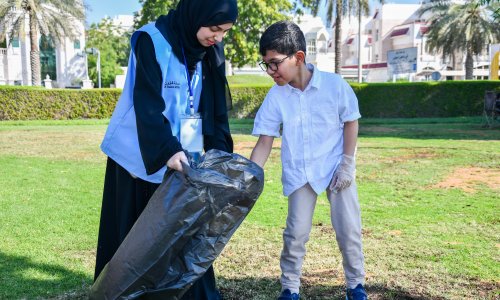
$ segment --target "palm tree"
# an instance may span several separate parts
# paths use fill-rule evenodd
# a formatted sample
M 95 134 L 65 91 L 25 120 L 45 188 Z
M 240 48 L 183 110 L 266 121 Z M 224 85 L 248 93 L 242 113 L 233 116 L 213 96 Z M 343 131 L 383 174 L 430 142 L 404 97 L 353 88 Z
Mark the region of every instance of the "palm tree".
M 331 20 L 335 12 L 336 17 L 334 26 L 335 28 L 335 41 L 334 45 L 335 53 L 335 73 L 340 74 L 341 66 L 341 45 L 342 47 L 341 38 L 342 16 L 346 15 L 345 14 L 346 8 L 349 0 L 326 0 L 327 12 L 327 19 Z M 306 7 L 310 8 L 313 15 L 316 16 L 318 12 L 320 4 L 323 0 L 313 0 L 309 1 L 301 1 Z
M 461 4 L 456 4 L 449 1 L 439 0 L 441 1 L 432 1 L 424 5 L 420 10 L 420 17 L 427 12 L 431 12 L 432 16 L 428 19 L 430 23 L 428 34 L 427 50 L 432 51 L 440 51 L 444 57 L 452 57 L 459 52 L 465 53 L 465 79 L 473 79 L 473 73 L 474 55 L 480 54 L 490 44 L 500 40 L 500 25 L 492 20 L 493 13 L 498 10 L 498 3 L 492 3 L 488 5 L 483 5 L 477 0 L 471 0 Z
M 32 85 L 41 85 L 40 62 L 40 56 L 38 38 L 38 33 L 55 39 L 55 41 L 61 43 L 64 37 L 74 38 L 78 32 L 73 20 L 83 21 L 85 18 L 85 8 L 83 1 L 77 0 L 0 0 L 0 39 L 4 40 L 7 34 L 10 36 L 10 42 L 17 36 L 22 37 L 26 31 L 25 24 L 28 19 L 30 46 L 30 58 Z
M 361 19 L 362 15 L 367 15 L 369 12 L 369 5 L 368 0 L 326 0 L 325 5 L 327 8 L 327 19 L 331 20 L 334 14 L 335 16 L 335 39 L 334 43 L 335 55 L 335 73 L 341 74 L 341 65 L 342 43 L 341 37 L 342 33 L 342 18 L 347 15 L 358 15 L 360 29 L 361 27 Z M 321 0 L 311 0 L 309 1 L 301 1 L 304 5 L 310 8 L 313 15 L 317 14 Z

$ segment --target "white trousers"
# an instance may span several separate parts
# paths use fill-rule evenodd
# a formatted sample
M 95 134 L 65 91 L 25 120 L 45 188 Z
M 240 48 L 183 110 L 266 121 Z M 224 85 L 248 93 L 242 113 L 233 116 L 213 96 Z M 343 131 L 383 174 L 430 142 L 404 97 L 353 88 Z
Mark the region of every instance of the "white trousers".
M 306 250 L 305 245 L 309 238 L 312 225 L 312 219 L 317 198 L 316 194 L 308 183 L 291 194 L 288 199 L 288 215 L 285 229 L 283 234 L 284 246 L 281 254 L 280 265 L 282 273 L 281 280 L 282 290 L 290 289 L 292 293 L 299 293 L 301 270 Z M 343 265 L 347 286 L 352 289 L 359 283 L 364 284 L 364 259 L 361 238 L 361 218 L 356 185 L 354 181 L 351 186 L 335 194 L 327 188 L 327 197 L 330 203 L 330 209 L 331 221 L 336 234 L 336 239 L 343 258 Z

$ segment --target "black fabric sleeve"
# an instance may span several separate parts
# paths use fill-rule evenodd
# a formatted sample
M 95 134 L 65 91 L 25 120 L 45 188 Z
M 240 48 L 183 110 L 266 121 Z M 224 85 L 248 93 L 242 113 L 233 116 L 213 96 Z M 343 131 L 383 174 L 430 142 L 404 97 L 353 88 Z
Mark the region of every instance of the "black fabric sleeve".
M 175 136 L 173 136 L 169 122 L 162 113 L 165 109 L 165 103 L 161 95 L 162 87 L 162 74 L 161 69 L 157 61 L 153 44 L 151 37 L 147 33 L 142 33 L 138 38 L 135 49 L 136 61 L 136 76 L 133 94 L 133 99 L 136 116 L 139 144 L 143 161 L 148 174 L 153 174 L 163 167 L 170 158 L 176 153 L 183 150 L 181 145 Z
M 212 149 L 216 149 L 231 153 L 233 152 L 233 141 L 230 132 L 229 124 L 228 119 L 228 114 L 223 114 L 225 115 L 216 116 L 214 120 L 214 135 L 204 135 L 204 144 L 205 152 Z

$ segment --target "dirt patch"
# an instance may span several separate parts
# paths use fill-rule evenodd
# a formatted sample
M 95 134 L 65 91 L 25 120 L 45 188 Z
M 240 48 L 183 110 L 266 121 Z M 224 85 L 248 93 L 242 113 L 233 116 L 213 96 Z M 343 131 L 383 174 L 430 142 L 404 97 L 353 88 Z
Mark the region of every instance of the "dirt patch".
M 420 150 L 405 154 L 399 156 L 393 157 L 388 158 L 384 159 L 384 162 L 397 163 L 415 160 L 422 160 L 435 158 L 440 156 L 438 154 L 431 150 Z
M 255 145 L 255 142 L 251 141 L 247 141 L 249 142 L 238 142 L 234 144 L 234 151 L 251 150 L 252 150 Z
M 256 142 L 252 141 L 241 141 L 243 142 L 238 142 L 234 144 L 234 149 L 235 153 L 237 151 L 252 150 L 256 144 Z M 282 147 L 281 146 L 281 141 L 279 140 L 275 140 L 273 143 L 273 149 Z
M 446 178 L 442 181 L 431 187 L 434 188 L 442 188 L 446 189 L 453 188 L 457 188 L 462 190 L 466 192 L 472 193 L 476 191 L 477 185 L 486 185 L 490 188 L 494 190 L 500 190 L 500 169 L 491 169 L 475 167 L 469 167 L 467 168 L 460 168 L 456 169 Z

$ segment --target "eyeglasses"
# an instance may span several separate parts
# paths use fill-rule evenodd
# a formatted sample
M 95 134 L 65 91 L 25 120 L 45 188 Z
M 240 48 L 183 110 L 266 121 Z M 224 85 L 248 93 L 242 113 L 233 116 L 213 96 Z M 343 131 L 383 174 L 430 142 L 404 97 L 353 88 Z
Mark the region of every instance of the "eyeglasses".
M 291 54 L 278 61 L 271 62 L 267 63 L 263 61 L 259 62 L 260 69 L 261 68 L 263 71 L 267 71 L 269 69 L 271 69 L 273 71 L 277 71 L 280 64 L 286 59 L 294 55 L 292 54 Z

